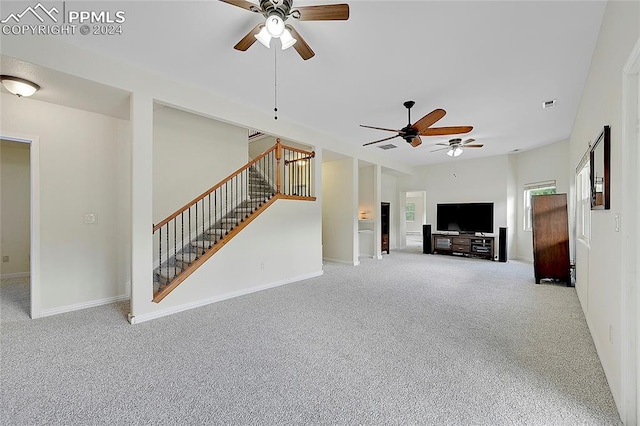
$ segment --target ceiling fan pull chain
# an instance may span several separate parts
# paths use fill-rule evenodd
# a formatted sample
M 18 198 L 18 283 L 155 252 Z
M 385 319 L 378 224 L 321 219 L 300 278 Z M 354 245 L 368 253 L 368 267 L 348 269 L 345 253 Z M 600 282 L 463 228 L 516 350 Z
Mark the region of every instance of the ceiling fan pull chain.
M 277 111 L 278 113 L 277 104 L 277 51 L 278 49 L 274 49 L 274 101 L 274 120 L 278 120 Z

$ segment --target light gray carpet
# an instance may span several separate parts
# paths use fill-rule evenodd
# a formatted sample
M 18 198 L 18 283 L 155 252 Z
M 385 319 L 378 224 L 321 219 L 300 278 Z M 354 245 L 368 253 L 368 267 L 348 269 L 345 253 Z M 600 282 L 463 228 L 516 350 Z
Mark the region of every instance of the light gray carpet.
M 575 289 L 553 284 L 534 285 L 532 265 L 419 254 L 417 247 L 384 255 L 382 260 L 363 259 L 359 268 L 326 263 L 324 276 L 235 299 L 134 326 L 126 323 L 127 304 L 110 305 L 38 320 L 27 320 L 28 302 L 15 300 L 15 283 L 2 282 L 1 423 L 14 425 L 193 424 L 248 424 L 547 425 L 616 425 L 620 422 L 576 296 Z

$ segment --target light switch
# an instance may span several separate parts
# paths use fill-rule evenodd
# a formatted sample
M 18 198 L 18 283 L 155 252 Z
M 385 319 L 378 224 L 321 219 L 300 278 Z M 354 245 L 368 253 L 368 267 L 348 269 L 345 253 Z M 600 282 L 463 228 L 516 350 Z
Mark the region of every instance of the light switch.
M 85 224 L 96 224 L 98 221 L 97 215 L 95 214 L 86 214 L 85 217 Z
M 615 230 L 616 232 L 620 232 L 620 215 L 618 212 L 615 216 Z

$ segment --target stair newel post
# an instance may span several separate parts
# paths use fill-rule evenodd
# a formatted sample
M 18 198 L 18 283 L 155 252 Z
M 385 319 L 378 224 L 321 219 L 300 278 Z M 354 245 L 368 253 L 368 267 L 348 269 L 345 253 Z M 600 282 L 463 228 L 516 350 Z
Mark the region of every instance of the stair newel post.
M 276 143 L 276 154 L 275 152 L 276 158 L 276 193 L 280 194 L 281 190 L 281 166 L 282 150 L 282 146 L 280 138 L 277 138 Z

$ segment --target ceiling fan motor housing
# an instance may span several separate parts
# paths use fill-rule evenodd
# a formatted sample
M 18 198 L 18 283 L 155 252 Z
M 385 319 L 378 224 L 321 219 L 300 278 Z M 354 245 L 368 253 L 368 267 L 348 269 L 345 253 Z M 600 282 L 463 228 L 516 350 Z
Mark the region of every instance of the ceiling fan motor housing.
M 266 17 L 274 15 L 278 15 L 283 21 L 287 19 L 292 7 L 293 0 L 260 0 L 260 7 L 262 10 L 262 14 Z

